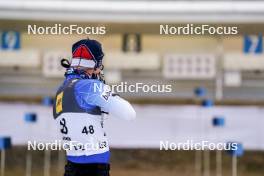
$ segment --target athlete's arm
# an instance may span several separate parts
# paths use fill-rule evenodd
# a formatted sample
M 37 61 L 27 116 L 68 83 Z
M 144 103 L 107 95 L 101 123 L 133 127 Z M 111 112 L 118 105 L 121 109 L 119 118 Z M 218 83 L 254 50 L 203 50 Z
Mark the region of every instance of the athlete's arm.
M 132 120 L 136 118 L 136 113 L 134 109 L 130 103 L 122 98 L 118 96 L 116 96 L 110 95 L 107 102 L 102 108 L 102 109 L 115 117 L 124 119 L 128 120 Z
M 77 84 L 78 94 L 81 96 L 82 100 L 91 105 L 95 105 L 100 107 L 102 111 L 107 113 L 114 117 L 128 120 L 132 120 L 136 118 L 136 113 L 134 109 L 130 103 L 122 98 L 118 96 L 113 95 L 111 91 L 107 86 L 102 83 L 98 81 L 96 81 L 93 83 L 83 80 L 82 80 Z

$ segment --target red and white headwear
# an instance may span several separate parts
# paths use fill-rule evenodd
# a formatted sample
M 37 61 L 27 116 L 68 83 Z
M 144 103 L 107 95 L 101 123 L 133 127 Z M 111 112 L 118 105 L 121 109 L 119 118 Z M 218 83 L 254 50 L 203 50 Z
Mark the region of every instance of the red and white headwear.
M 72 49 L 72 54 L 71 67 L 77 67 L 96 68 L 100 68 L 100 67 L 102 64 L 102 60 L 104 56 L 104 53 L 103 53 L 101 44 L 98 41 L 94 40 L 87 39 L 83 39 L 73 44 Z
M 83 44 L 81 45 L 73 51 L 72 55 L 71 66 L 74 67 L 80 66 L 81 67 L 94 68 L 96 64 L 95 62 L 95 58 L 91 51 L 90 50 L 85 44 Z

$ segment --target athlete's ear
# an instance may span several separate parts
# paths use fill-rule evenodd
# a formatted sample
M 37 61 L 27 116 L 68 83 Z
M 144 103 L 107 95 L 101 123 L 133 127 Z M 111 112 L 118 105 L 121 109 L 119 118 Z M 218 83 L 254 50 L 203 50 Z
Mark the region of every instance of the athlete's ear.
M 98 68 L 96 68 L 94 71 L 95 74 L 98 74 L 102 71 Z
M 90 68 L 86 69 L 85 70 L 86 74 L 91 75 L 94 73 L 94 70 Z

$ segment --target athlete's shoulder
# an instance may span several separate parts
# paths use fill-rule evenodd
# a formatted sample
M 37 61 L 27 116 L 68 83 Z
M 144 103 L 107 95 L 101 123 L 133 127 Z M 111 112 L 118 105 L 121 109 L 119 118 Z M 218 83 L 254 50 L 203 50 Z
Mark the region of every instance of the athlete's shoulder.
M 80 79 L 82 80 L 78 80 L 78 82 L 76 84 L 75 88 L 77 91 L 86 92 L 97 94 L 102 94 L 100 93 L 104 92 L 105 88 L 106 85 L 102 82 L 98 80 L 94 79 Z
M 76 84 L 75 89 L 75 94 L 78 100 L 82 100 L 89 104 L 93 104 L 102 107 L 100 106 L 104 106 L 108 101 L 110 95 L 111 97 L 111 91 L 109 88 L 109 86 L 98 80 L 86 79 L 88 80 L 84 79 L 83 80 L 79 80 Z

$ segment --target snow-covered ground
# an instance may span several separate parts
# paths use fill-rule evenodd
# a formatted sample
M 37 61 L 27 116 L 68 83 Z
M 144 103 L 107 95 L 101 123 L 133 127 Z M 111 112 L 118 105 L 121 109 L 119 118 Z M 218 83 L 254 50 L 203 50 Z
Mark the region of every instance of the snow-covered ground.
M 126 121 L 109 116 L 105 124 L 106 129 L 111 147 L 122 148 L 160 148 L 160 141 L 167 141 L 175 143 L 191 141 L 198 142 L 203 140 L 213 142 L 213 143 L 234 141 L 243 143 L 244 147 L 251 150 L 255 149 L 264 150 L 264 108 L 252 106 L 248 107 L 228 106 L 217 106 L 210 108 L 201 108 L 197 106 L 160 105 L 134 105 L 138 118 L 134 121 Z M 60 137 L 52 116 L 52 108 L 34 104 L 12 103 L 0 103 L 0 136 L 11 136 L 13 145 L 21 145 L 26 144 L 28 140 L 35 140 L 45 142 L 52 142 Z M 225 116 L 225 127 L 213 127 L 212 122 L 212 118 L 218 115 Z M 32 124 L 26 123 L 23 118 L 27 112 L 32 112 L 37 114 L 38 121 Z

